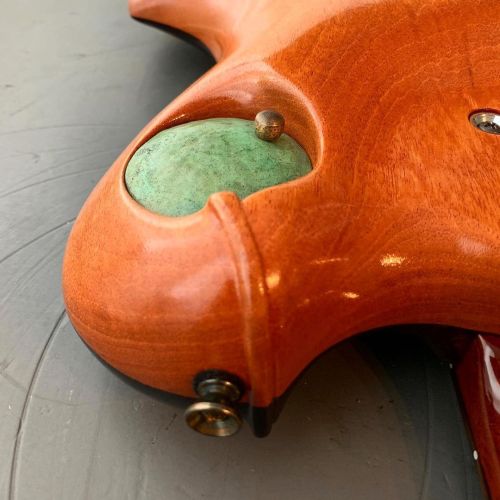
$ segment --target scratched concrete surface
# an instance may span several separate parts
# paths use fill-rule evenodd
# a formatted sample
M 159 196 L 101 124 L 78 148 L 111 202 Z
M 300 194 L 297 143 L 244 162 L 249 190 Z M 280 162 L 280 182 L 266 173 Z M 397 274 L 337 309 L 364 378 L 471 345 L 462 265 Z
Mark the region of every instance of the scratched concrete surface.
M 3 3 L 0 21 L 0 499 L 236 499 L 418 499 L 455 500 L 484 498 L 447 365 L 413 337 L 382 335 L 379 341 L 352 341 L 332 350 L 311 367 L 298 383 L 270 437 L 260 440 L 253 438 L 247 428 L 230 440 L 215 440 L 196 435 L 183 425 L 181 400 L 128 382 L 101 364 L 78 340 L 65 314 L 60 292 L 61 257 L 69 230 L 86 196 L 119 152 L 148 120 L 212 64 L 207 55 L 172 37 L 128 20 L 125 0 L 46 0 L 42 2 L 19 0 Z

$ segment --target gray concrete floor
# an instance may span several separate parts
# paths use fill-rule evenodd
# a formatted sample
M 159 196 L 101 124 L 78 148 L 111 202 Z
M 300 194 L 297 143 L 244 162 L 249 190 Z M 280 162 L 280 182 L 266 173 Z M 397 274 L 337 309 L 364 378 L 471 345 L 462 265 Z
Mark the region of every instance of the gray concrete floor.
M 345 499 L 362 500 L 421 499 L 452 500 L 484 498 L 447 364 L 433 355 L 421 342 L 409 335 L 379 334 L 379 338 L 345 343 L 321 357 L 301 378 L 268 439 L 255 439 L 247 428 L 233 438 L 221 441 L 196 435 L 184 426 L 182 400 L 128 382 L 101 364 L 78 339 L 65 314 L 60 291 L 60 267 L 66 239 L 84 199 L 112 161 L 143 125 L 211 65 L 209 56 L 168 35 L 137 24 L 128 18 L 125 0 L 46 0 L 42 2 L 19 0 L 3 3 L 0 29 L 0 498 L 21 499 Z

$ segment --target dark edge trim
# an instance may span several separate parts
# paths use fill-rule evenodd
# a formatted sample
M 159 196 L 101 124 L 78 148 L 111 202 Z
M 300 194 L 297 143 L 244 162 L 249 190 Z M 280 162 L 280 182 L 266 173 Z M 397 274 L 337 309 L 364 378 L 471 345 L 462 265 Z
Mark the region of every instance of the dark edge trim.
M 169 34 L 188 43 L 193 46 L 197 47 L 209 55 L 212 59 L 214 64 L 216 62 L 214 56 L 208 48 L 203 42 L 191 35 L 183 31 L 173 27 L 152 21 L 133 16 L 132 17 L 133 19 L 147 26 L 160 30 Z

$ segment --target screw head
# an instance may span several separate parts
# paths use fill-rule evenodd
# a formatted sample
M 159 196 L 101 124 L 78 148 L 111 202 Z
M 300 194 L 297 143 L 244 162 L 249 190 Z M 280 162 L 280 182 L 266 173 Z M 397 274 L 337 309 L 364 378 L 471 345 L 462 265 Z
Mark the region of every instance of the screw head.
M 496 135 L 500 135 L 500 113 L 492 111 L 479 111 L 470 115 L 469 119 L 471 124 L 476 128 L 483 132 Z
M 257 137 L 263 140 L 272 142 L 277 140 L 282 134 L 284 130 L 285 121 L 283 116 L 278 112 L 271 110 L 263 110 L 256 115 L 255 120 L 255 129 Z
M 228 405 L 211 401 L 202 401 L 191 404 L 187 409 L 185 413 L 185 419 L 188 426 L 201 434 L 218 437 L 225 437 L 230 436 L 238 432 L 242 424 L 242 420 L 237 411 L 232 407 Z

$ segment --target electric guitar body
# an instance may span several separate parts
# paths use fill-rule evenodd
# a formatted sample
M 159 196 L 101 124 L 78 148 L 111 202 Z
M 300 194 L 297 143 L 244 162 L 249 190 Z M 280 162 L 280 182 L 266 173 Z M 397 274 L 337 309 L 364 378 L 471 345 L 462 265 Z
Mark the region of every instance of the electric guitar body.
M 83 207 L 69 239 L 64 262 L 63 287 L 69 317 L 84 341 L 110 365 L 145 384 L 188 397 L 201 396 L 203 401 L 187 416 L 189 424 L 205 433 L 232 434 L 237 402 L 243 403 L 256 434 L 269 433 L 275 404 L 312 360 L 336 343 L 370 329 L 399 324 L 440 324 L 471 330 L 457 352 L 456 371 L 486 480 L 493 498 L 500 498 L 500 188 L 500 2 L 489 0 L 310 0 L 306 2 L 275 0 L 130 0 L 131 16 L 183 32 L 204 44 L 218 63 L 146 126 L 103 177 Z M 253 119 L 260 111 L 270 109 L 285 120 L 277 137 L 255 133 Z

